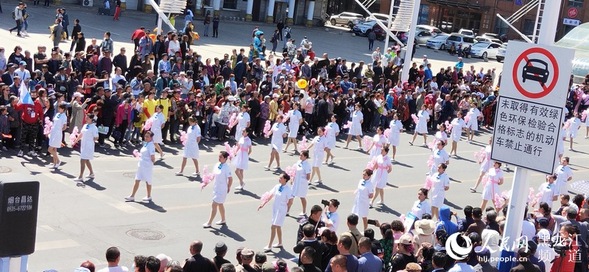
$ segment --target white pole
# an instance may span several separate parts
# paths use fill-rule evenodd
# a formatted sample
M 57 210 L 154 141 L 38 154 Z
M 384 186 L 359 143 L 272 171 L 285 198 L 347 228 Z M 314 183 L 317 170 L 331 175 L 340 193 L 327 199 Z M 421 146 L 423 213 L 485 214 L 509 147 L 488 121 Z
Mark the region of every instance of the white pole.
M 392 23 L 392 19 L 394 7 L 394 0 L 390 0 L 390 7 L 388 21 L 387 26 L 390 30 Z M 385 45 L 383 49 L 383 55 L 386 54 L 389 43 L 389 40 L 390 36 L 388 31 L 385 33 L 387 34 L 385 40 Z M 387 58 L 382 58 L 382 65 L 385 66 L 389 64 L 384 62 L 386 62 Z
M 412 58 L 411 58 L 413 51 L 414 41 L 416 33 L 415 25 L 417 25 L 418 15 L 419 17 L 420 4 L 421 0 L 415 0 L 414 3 L 411 26 L 409 31 L 409 35 L 407 44 L 402 73 L 402 78 L 401 76 L 402 82 L 407 81 L 409 76 L 409 69 L 411 68 Z
M 516 166 L 514 175 L 510 200 L 502 241 L 506 241 L 506 247 L 502 247 L 501 257 L 503 257 L 502 260 L 516 256 L 517 246 L 521 236 L 522 222 L 527 204 L 522 198 L 526 199 L 529 189 L 529 170 L 517 167 Z M 559 18 L 561 4 L 563 0 L 555 0 L 545 1 L 544 2 L 544 11 L 552 11 L 543 14 L 540 28 L 540 32 L 537 40 L 538 45 L 553 45 Z M 499 262 L 499 270 L 502 272 L 507 272 L 516 264 L 516 262 Z
M 308 6 L 307 17 L 307 21 L 313 21 L 313 18 L 315 6 L 315 1 L 310 1 Z

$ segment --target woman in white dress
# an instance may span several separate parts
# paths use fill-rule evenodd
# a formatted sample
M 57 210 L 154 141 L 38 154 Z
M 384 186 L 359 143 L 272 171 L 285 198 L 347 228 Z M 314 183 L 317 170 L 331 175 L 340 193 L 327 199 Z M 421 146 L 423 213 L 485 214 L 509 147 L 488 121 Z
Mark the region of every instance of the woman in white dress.
M 462 117 L 462 112 L 459 111 L 457 114 L 457 117 L 452 120 L 451 124 L 452 128 L 451 132 L 450 137 L 452 140 L 452 142 L 450 154 L 451 155 L 457 156 L 457 145 L 461 138 L 462 133 L 466 124 L 465 123 Z
M 264 247 L 264 251 L 269 252 L 272 247 L 282 247 L 282 232 L 281 228 L 283 224 L 286 217 L 288 208 L 292 203 L 293 200 L 291 187 L 287 183 L 291 178 L 287 173 L 282 173 L 279 177 L 279 182 L 270 192 L 270 198 L 265 201 L 258 207 L 258 211 L 264 207 L 272 198 L 274 198 L 271 227 L 271 232 L 270 239 L 268 245 Z M 272 244 L 277 235 L 278 243 L 276 244 Z
M 85 118 L 85 125 L 83 125 L 81 130 L 74 142 L 74 146 L 77 142 L 81 141 L 80 148 L 80 172 L 78 177 L 73 181 L 79 182 L 83 182 L 82 176 L 83 175 L 87 166 L 90 172 L 86 178 L 92 179 L 95 177 L 93 169 L 90 161 L 94 158 L 95 141 L 98 140 L 98 130 L 94 122 L 94 114 L 88 114 Z
M 328 160 L 331 164 L 333 164 L 333 160 L 335 157 L 332 152 L 332 151 L 335 147 L 336 142 L 336 138 L 339 134 L 340 130 L 340 128 L 336 121 L 338 117 L 334 114 L 332 114 L 330 118 L 331 122 L 329 122 L 325 128 L 326 140 L 327 142 L 326 147 L 326 151 L 327 155 L 326 155 L 324 164 L 328 164 Z
M 428 200 L 428 196 L 429 190 L 425 188 L 419 188 L 417 194 L 418 199 L 414 203 L 411 209 L 407 214 L 404 222 L 404 226 L 407 233 L 409 230 L 413 229 L 414 222 L 421 219 L 424 214 L 432 214 L 431 210 L 431 206 Z
M 49 136 L 49 142 L 48 151 L 52 156 L 52 163 L 48 167 L 52 169 L 56 169 L 60 166 L 61 162 L 58 156 L 57 149 L 61 147 L 63 138 L 63 132 L 67 126 L 67 117 L 65 112 L 66 108 L 66 104 L 58 104 L 57 112 L 53 119 L 53 125 L 50 132 Z
M 286 145 L 284 148 L 283 152 L 287 152 L 287 150 L 291 143 L 294 145 L 293 151 L 297 152 L 297 143 L 298 145 L 297 137 L 299 128 L 303 121 L 302 115 L 299 109 L 300 107 L 299 103 L 294 103 L 292 109 L 288 113 L 289 122 L 288 127 L 288 136 Z
M 308 187 L 310 176 L 312 171 L 312 167 L 308 161 L 309 155 L 309 150 L 301 150 L 300 153 L 298 162 L 294 165 L 296 169 L 295 175 L 291 181 L 292 189 L 292 194 L 293 198 L 298 196 L 301 200 L 302 208 L 302 212 L 300 215 L 302 216 L 306 214 L 306 196 L 308 191 Z M 287 213 L 288 214 L 292 205 L 288 205 Z
M 580 113 L 575 113 L 573 117 L 572 117 L 567 121 L 569 124 L 567 131 L 567 135 L 569 138 L 569 151 L 573 151 L 574 138 L 576 138 L 577 133 L 581 126 Z
M 375 194 L 373 199 L 372 197 L 371 206 L 372 206 L 377 197 L 380 196 L 380 200 L 377 204 L 384 204 L 384 188 L 386 187 L 388 180 L 388 175 L 392 170 L 392 163 L 390 158 L 388 155 L 389 149 L 390 148 L 386 146 L 381 149 L 381 154 L 376 157 L 376 162 L 373 169 L 374 173 L 372 177 L 372 182 L 375 186 Z
M 402 124 L 400 120 L 399 121 L 400 115 L 400 113 L 397 113 L 393 114 L 393 120 L 391 121 L 389 126 L 390 130 L 389 139 L 389 143 L 392 147 L 393 152 L 392 159 L 393 163 L 395 160 L 396 152 L 400 142 L 400 133 L 405 130 L 404 129 Z
M 479 159 L 478 163 L 480 164 L 480 171 L 479 176 L 475 185 L 475 186 L 470 188 L 471 192 L 475 193 L 483 177 L 489 170 L 493 164 L 491 158 L 492 140 L 492 136 L 489 140 L 489 144 L 484 148 L 484 157 L 480 158 Z
M 186 138 L 185 143 L 183 149 L 183 157 L 181 165 L 180 171 L 176 173 L 176 176 L 182 176 L 188 159 L 192 159 L 195 167 L 195 172 L 191 175 L 195 177 L 200 176 L 198 160 L 199 156 L 199 143 L 201 139 L 201 130 L 197 123 L 197 118 L 191 115 L 188 119 L 189 126 L 186 133 Z
M 423 104 L 420 111 L 418 112 L 417 116 L 418 120 L 416 125 L 415 127 L 414 134 L 412 140 L 408 143 L 412 146 L 414 142 L 418 135 L 418 134 L 423 136 L 424 140 L 424 146 L 427 146 L 427 135 L 428 131 L 427 124 L 430 118 L 430 114 L 427 108 L 427 105 Z
M 377 126 L 376 134 L 373 136 L 371 145 L 368 150 L 370 156 L 370 160 L 380 155 L 383 147 L 386 143 L 386 138 L 383 134 L 384 130 L 384 128 L 380 126 L 378 128 Z
M 371 177 L 374 172 L 370 169 L 366 169 L 362 171 L 363 178 L 359 182 L 356 189 L 355 193 L 355 197 L 354 204 L 352 209 L 352 213 L 363 219 L 363 224 L 365 231 L 368 225 L 367 222 L 367 218 L 370 205 L 370 201 L 374 196 L 374 186 L 371 181 Z
M 250 116 L 248 112 L 250 107 L 246 104 L 241 107 L 241 112 L 237 114 L 237 123 L 235 133 L 235 139 L 238 140 L 241 136 L 242 138 L 242 131 L 248 129 L 251 123 L 251 121 Z
M 317 130 L 317 135 L 312 141 L 310 147 L 309 145 L 309 150 L 312 150 L 313 154 L 312 171 L 309 181 L 312 181 L 316 173 L 318 179 L 315 182 L 321 185 L 322 181 L 320 169 L 325 155 L 327 141 L 324 135 L 324 128 L 320 126 Z
M 150 129 L 153 133 L 153 143 L 156 149 L 160 155 L 160 160 L 164 156 L 163 152 L 159 144 L 163 144 L 162 129 L 165 125 L 166 120 L 165 117 L 162 112 L 164 107 L 163 105 L 159 105 L 155 107 L 155 112 L 151 118 L 152 124 Z
M 243 181 L 244 174 L 244 170 L 248 169 L 249 154 L 250 155 L 252 151 L 252 144 L 251 140 L 248 136 L 248 130 L 242 130 L 242 135 L 239 139 L 237 143 L 237 147 L 238 149 L 234 158 L 232 162 L 235 169 L 235 173 L 239 181 L 239 185 L 235 189 L 239 190 L 243 190 L 245 184 Z
M 277 165 L 276 169 L 279 170 L 280 168 L 280 158 L 279 151 L 282 150 L 283 142 L 283 138 L 287 137 L 287 132 L 286 127 L 283 123 L 283 116 L 279 114 L 276 118 L 276 122 L 273 125 L 269 133 L 271 136 L 271 144 L 272 148 L 268 165 L 265 169 L 269 170 L 275 159 Z
M 478 108 L 477 108 L 475 103 L 471 103 L 471 107 L 466 116 L 466 119 L 468 119 L 468 122 L 466 122 L 466 127 L 468 130 L 468 134 L 467 139 L 469 143 L 473 140 L 474 135 L 477 130 L 478 132 L 478 121 L 482 119 L 482 114 Z
M 445 198 L 445 193 L 449 188 L 450 181 L 448 176 L 445 172 L 447 165 L 443 163 L 437 165 L 437 172 L 433 174 L 428 177 L 432 183 L 432 187 L 429 194 L 431 195 L 431 209 L 433 218 L 436 220 L 439 218 L 439 213 L 438 215 L 439 208 L 443 206 Z
M 362 147 L 362 141 L 361 137 L 362 135 L 362 131 L 363 115 L 361 111 L 362 107 L 359 103 L 355 103 L 354 110 L 351 116 L 352 116 L 351 124 L 349 128 L 348 137 L 347 137 L 345 149 L 347 149 L 351 140 L 353 136 L 355 136 L 359 143 L 359 149 L 363 148 Z
M 439 129 L 434 136 L 434 144 L 437 144 L 437 142 L 444 142 L 445 146 L 447 144 L 448 138 L 446 131 L 447 129 L 446 125 L 442 123 L 442 124 L 439 125 L 438 128 Z
M 134 197 L 139 187 L 141 181 L 146 181 L 147 196 L 142 199 L 142 201 L 147 202 L 151 202 L 152 200 L 151 196 L 152 184 L 153 168 L 155 160 L 155 147 L 153 141 L 153 131 L 145 131 L 143 136 L 144 142 L 142 147 L 140 151 L 139 163 L 138 164 L 138 169 L 136 173 L 134 187 L 133 187 L 131 195 L 124 199 L 129 202 L 133 202 L 135 199 Z
M 501 162 L 494 162 L 493 167 L 487 173 L 487 179 L 482 192 L 482 198 L 481 209 L 484 211 L 488 201 L 493 201 L 495 195 L 500 193 L 499 190 L 499 186 L 503 184 L 504 179 L 503 178 L 503 172 L 501 169 Z M 496 209 L 500 209 L 502 207 L 495 207 Z
M 538 189 L 538 193 L 540 194 L 540 198 L 538 201 L 538 203 L 544 202 L 547 203 L 549 208 L 552 208 L 553 202 L 557 200 L 559 195 L 558 189 L 556 184 L 555 183 L 555 182 L 557 178 L 556 174 L 546 175 L 546 181 L 539 186 Z
M 203 228 L 210 228 L 218 209 L 222 220 L 215 222 L 216 225 L 225 225 L 226 223 L 224 203 L 229 192 L 232 184 L 232 177 L 231 170 L 227 162 L 229 155 L 226 151 L 221 151 L 218 157 L 218 162 L 213 170 L 214 178 L 213 190 L 212 207 L 211 213 L 208 222 L 203 224 Z
M 443 163 L 443 164 L 447 165 L 449 164 L 449 160 L 450 158 L 448 153 L 444 150 L 444 146 L 445 146 L 443 142 L 438 142 L 434 148 L 432 150 L 432 156 L 431 154 L 432 164 L 429 172 L 429 176 L 435 174 L 438 170 L 438 166 Z

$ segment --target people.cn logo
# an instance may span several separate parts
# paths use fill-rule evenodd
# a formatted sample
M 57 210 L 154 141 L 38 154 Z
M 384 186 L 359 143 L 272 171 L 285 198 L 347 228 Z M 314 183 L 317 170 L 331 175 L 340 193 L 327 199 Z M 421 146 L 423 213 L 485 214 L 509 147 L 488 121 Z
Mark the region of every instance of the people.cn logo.
M 455 260 L 462 260 L 466 259 L 472 250 L 472 242 L 468 236 L 463 235 L 459 233 L 455 233 L 449 236 L 445 244 L 446 252 L 449 256 Z

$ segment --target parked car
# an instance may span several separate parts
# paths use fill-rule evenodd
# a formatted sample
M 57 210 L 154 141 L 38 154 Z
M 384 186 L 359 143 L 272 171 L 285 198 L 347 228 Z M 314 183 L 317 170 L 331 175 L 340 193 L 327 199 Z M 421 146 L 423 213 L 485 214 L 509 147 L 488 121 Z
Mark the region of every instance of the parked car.
M 507 43 L 503 44 L 502 45 L 498 50 L 496 57 L 497 61 L 499 62 L 503 62 L 504 58 L 505 60 L 505 56 L 507 45 Z
M 444 50 L 446 47 L 446 40 L 448 39 L 449 35 L 444 33 L 441 33 L 434 37 L 429 39 L 426 43 L 426 46 L 435 50 Z
M 461 34 L 468 37 L 474 38 L 475 36 L 475 34 L 473 30 L 465 29 L 460 29 L 458 32 L 458 34 Z
M 331 25 L 335 26 L 336 25 L 342 25 L 347 26 L 351 28 L 359 22 L 363 20 L 364 20 L 364 16 L 360 14 L 356 13 L 348 12 L 343 12 L 341 13 L 336 15 L 332 15 L 329 20 L 330 20 Z
M 481 35 L 480 36 L 484 37 L 488 37 L 492 39 L 500 39 L 500 35 L 495 33 L 484 33 Z
M 500 39 L 494 38 L 490 36 L 478 36 L 474 39 L 478 42 L 486 42 L 490 43 L 490 42 L 502 44 L 503 43 Z
M 386 26 L 388 25 L 389 15 L 380 13 L 372 13 L 372 16 L 374 16 L 374 18 L 370 17 L 370 16 L 365 19 L 365 21 L 371 21 L 376 19 L 376 20 L 380 21 Z M 394 15 L 391 19 L 391 21 L 394 20 Z
M 361 36 L 365 36 L 377 26 L 378 26 L 376 22 L 377 21 L 371 20 L 373 21 L 369 21 L 361 22 L 357 24 L 352 27 L 352 32 L 357 35 Z
M 415 39 L 418 45 L 422 45 L 426 44 L 428 40 L 434 37 L 431 32 L 425 31 L 419 31 L 421 32 L 417 32 L 415 36 Z
M 426 25 L 417 25 L 416 28 L 416 32 L 422 31 L 426 31 L 432 34 L 434 37 L 438 35 L 443 33 L 440 29 L 434 26 Z
M 467 46 L 473 46 L 475 42 L 474 38 L 470 37 L 457 33 L 453 33 L 447 38 L 446 43 L 445 49 L 449 50 L 452 46 L 453 44 L 455 48 L 458 48 L 460 44 L 462 47 L 463 48 Z
M 479 42 L 478 42 L 471 47 L 470 55 L 473 57 L 487 59 L 496 59 L 497 54 L 499 49 L 501 48 L 501 44 L 497 43 Z

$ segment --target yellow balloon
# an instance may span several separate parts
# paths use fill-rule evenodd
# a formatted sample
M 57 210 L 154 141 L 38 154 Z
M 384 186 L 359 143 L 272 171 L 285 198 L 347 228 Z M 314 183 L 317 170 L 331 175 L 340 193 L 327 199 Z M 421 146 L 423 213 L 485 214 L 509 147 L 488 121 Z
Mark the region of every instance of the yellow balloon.
M 299 79 L 297 82 L 297 87 L 300 89 L 304 89 L 306 88 L 308 84 L 307 80 L 303 79 Z

